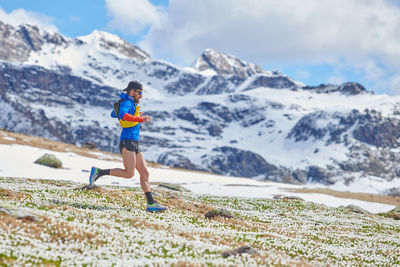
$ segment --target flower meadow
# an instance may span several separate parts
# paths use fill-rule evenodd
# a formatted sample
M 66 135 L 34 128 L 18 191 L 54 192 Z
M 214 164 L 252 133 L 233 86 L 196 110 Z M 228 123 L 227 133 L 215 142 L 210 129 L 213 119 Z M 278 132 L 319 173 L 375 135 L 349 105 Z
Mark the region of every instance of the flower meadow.
M 391 266 L 400 265 L 400 221 L 370 213 L 357 213 L 345 207 L 333 208 L 320 204 L 290 198 L 268 199 L 222 197 L 175 191 L 156 186 L 153 191 L 157 201 L 170 208 L 164 213 L 145 212 L 145 197 L 140 188 L 117 186 L 105 186 L 89 188 L 80 183 L 58 180 L 12 178 L 0 177 L 0 265 L 15 266 L 41 265 L 48 266 L 253 266 L 308 266 L 343 266 L 356 265 L 371 266 L 382 265 Z M 223 257 L 222 253 L 250 245 L 257 253 Z M 208 219 L 204 214 L 215 209 L 223 209 L 231 214 L 232 218 L 217 216 Z M 17 211 L 25 216 L 16 216 L 6 210 Z

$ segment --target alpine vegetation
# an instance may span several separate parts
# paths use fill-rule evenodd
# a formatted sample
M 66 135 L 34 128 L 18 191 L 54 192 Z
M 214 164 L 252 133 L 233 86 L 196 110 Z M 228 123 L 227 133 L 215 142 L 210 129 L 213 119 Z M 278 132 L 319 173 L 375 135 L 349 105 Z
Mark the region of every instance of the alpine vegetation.
M 207 195 L 197 195 L 190 192 L 170 190 L 166 187 L 160 187 L 154 190 L 157 199 L 170 208 L 162 213 L 150 213 L 145 211 L 144 198 L 140 188 L 115 186 L 89 187 L 82 184 L 64 181 L 0 177 L 0 264 L 8 266 L 47 265 L 64 266 L 85 265 L 108 266 L 112 265 L 129 266 L 162 265 L 189 266 L 291 266 L 304 265 L 323 266 L 330 265 L 353 266 L 394 266 L 400 264 L 400 221 L 366 212 L 361 213 L 345 207 L 335 208 L 296 199 L 266 199 L 222 197 Z

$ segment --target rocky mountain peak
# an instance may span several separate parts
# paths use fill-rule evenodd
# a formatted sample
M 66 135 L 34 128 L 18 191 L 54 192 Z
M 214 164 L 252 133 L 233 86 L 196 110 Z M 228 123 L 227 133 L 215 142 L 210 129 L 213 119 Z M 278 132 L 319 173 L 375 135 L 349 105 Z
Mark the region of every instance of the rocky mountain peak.
M 45 43 L 51 43 L 57 45 L 62 45 L 67 44 L 67 40 L 62 36 L 55 32 L 50 32 L 33 25 L 26 24 L 22 24 L 14 27 L 13 25 L 7 24 L 0 21 L 0 60 L 4 60 L 19 63 L 26 61 L 32 51 L 40 51 Z
M 150 55 L 138 47 L 134 45 L 114 34 L 109 33 L 101 31 L 95 30 L 90 34 L 86 36 L 81 37 L 77 38 L 87 43 L 97 45 L 102 48 L 110 51 L 114 51 L 126 56 L 129 58 L 140 61 L 145 61 L 150 59 Z
M 255 64 L 246 62 L 235 57 L 235 56 L 224 54 L 213 49 L 206 48 L 202 54 L 195 62 L 194 68 L 199 71 L 204 71 L 211 70 L 220 75 L 233 75 L 237 76 L 241 78 L 247 78 L 253 75 L 262 73 L 266 74 L 270 74 L 269 72 L 265 71 L 259 66 Z

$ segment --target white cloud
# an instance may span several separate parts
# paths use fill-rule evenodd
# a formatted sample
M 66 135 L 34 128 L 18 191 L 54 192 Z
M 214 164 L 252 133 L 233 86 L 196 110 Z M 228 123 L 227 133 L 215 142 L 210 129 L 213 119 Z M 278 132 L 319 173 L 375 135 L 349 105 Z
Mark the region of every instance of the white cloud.
M 346 81 L 345 77 L 344 77 L 340 75 L 336 75 L 328 77 L 328 83 L 333 84 L 341 84 Z
M 15 27 L 17 27 L 22 24 L 28 24 L 35 25 L 50 32 L 59 32 L 56 26 L 51 23 L 55 20 L 54 19 L 45 15 L 44 14 L 30 11 L 27 11 L 23 9 L 15 9 L 9 13 L 5 12 L 1 7 L 0 10 L 0 21 L 5 22 L 3 23 L 9 24 Z
M 400 74 L 399 74 L 392 76 L 390 80 L 390 89 L 391 94 L 396 95 L 400 95 Z
M 108 28 L 116 30 L 120 30 L 125 33 L 132 34 L 137 34 L 148 27 L 156 27 L 160 26 L 160 21 L 164 14 L 165 10 L 160 6 L 156 6 L 152 4 L 147 0 L 106 0 L 106 7 L 109 14 L 112 18 L 109 24 L 108 23 Z
M 260 65 L 275 64 L 291 66 L 312 65 L 317 66 L 321 64 L 332 66 L 336 71 L 331 76 L 330 82 L 342 82 L 349 75 L 345 72 L 353 72 L 367 82 L 372 89 L 377 89 L 377 86 L 385 86 L 388 90 L 388 73 L 393 73 L 400 68 L 400 8 L 393 1 L 385 0 L 305 0 L 301 1 L 283 0 L 204 0 L 200 1 L 170 0 L 167 12 L 146 24 L 150 29 L 138 45 L 149 51 L 154 57 L 163 58 L 184 65 L 192 64 L 207 46 Z
M 388 64 L 398 66 L 400 62 L 400 9 L 384 0 L 368 0 L 364 1 L 356 0 L 306 0 L 302 1 L 282 0 L 227 0 L 223 1 L 205 0 L 200 1 L 170 0 L 167 16 L 163 17 L 161 23 L 149 24 L 150 29 L 142 44 L 156 51 L 162 50 L 162 54 L 170 54 L 176 59 L 184 57 L 183 61 L 191 61 L 202 52 L 205 47 L 211 47 L 259 64 L 276 61 L 291 63 L 300 63 L 315 64 L 324 63 L 333 64 L 344 59 L 349 63 L 355 63 L 372 56 L 378 56 Z
M 307 79 L 311 77 L 312 76 L 311 73 L 305 70 L 296 70 L 294 74 L 295 74 L 296 78 L 301 80 L 302 79 Z

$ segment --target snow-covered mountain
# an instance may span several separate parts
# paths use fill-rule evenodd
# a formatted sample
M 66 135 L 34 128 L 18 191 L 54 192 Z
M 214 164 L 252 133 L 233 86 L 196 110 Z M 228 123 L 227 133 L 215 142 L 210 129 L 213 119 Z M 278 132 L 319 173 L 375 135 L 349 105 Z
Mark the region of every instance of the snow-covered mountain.
M 117 121 L 109 116 L 113 103 L 130 80 L 139 79 L 145 86 L 144 97 L 141 102 L 141 109 L 152 117 L 152 123 L 142 126 L 142 147 L 147 159 L 168 165 L 223 174 L 292 183 L 322 183 L 344 188 L 357 182 L 360 191 L 373 187 L 382 193 L 399 195 L 400 187 L 399 147 L 400 143 L 400 98 L 373 94 L 357 83 L 348 83 L 337 85 L 308 86 L 276 71 L 267 71 L 255 65 L 207 48 L 192 68 L 181 68 L 173 64 L 152 58 L 144 51 L 113 34 L 97 31 L 85 37 L 70 38 L 28 25 L 16 27 L 0 23 L 0 96 L 1 119 L 0 126 L 8 130 L 46 137 L 60 141 L 77 144 L 93 142 L 102 150 L 117 151 L 120 130 Z

